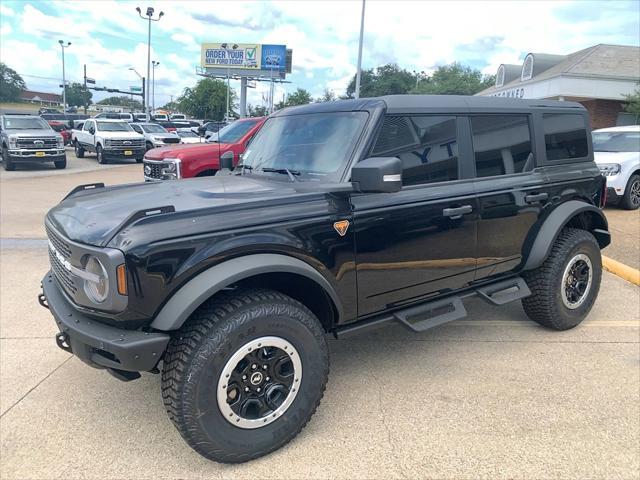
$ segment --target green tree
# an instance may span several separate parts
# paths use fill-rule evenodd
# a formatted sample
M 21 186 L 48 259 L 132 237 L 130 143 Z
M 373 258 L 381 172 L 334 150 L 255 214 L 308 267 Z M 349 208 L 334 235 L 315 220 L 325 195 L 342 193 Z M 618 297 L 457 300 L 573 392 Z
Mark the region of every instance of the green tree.
M 629 95 L 625 95 L 625 101 L 627 102 L 624 108 L 625 111 L 633 114 L 640 115 L 640 86 L 633 93 Z
M 14 70 L 10 68 L 4 63 L 0 62 L 0 101 L 16 101 L 20 99 L 21 92 L 26 89 L 26 85 L 22 77 Z
M 489 87 L 495 83 L 495 77 L 490 75 L 484 75 L 478 70 L 454 62 L 450 65 L 440 66 L 431 75 L 421 78 L 417 86 L 411 89 L 410 93 L 423 94 L 454 95 L 472 95 Z
M 109 105 L 126 107 L 138 111 L 142 111 L 142 103 L 136 99 L 130 97 L 124 96 L 111 96 L 113 97 L 108 97 L 96 103 L 103 105 Z
M 300 105 L 304 105 L 308 104 L 312 102 L 312 97 L 310 92 L 305 89 L 297 88 L 296 91 L 290 94 L 286 97 L 285 101 L 281 101 L 274 105 L 274 109 L 277 110 L 287 107 Z
M 205 78 L 198 81 L 194 88 L 189 87 L 185 88 L 182 95 L 177 99 L 178 109 L 179 111 L 195 118 L 210 119 L 219 121 L 224 119 L 226 114 L 227 92 L 227 83 L 221 80 L 208 78 Z M 230 95 L 230 116 L 236 116 L 234 109 L 237 97 L 235 91 L 231 88 Z
M 68 105 L 77 107 L 84 106 L 86 100 L 86 104 L 89 105 L 93 96 L 91 91 L 87 90 L 85 92 L 83 84 L 75 82 L 66 86 L 66 100 Z
M 360 89 L 360 97 L 373 97 L 394 94 L 403 94 L 407 93 L 415 86 L 416 78 L 414 74 L 404 69 L 395 64 L 388 64 L 377 68 L 362 71 Z M 354 98 L 356 78 L 355 74 L 349 84 L 346 91 L 347 98 Z
M 327 88 L 325 88 L 323 94 L 314 101 L 317 103 L 319 103 L 333 101 L 337 100 L 335 93 L 331 90 Z
M 266 116 L 268 115 L 268 111 L 267 107 L 261 105 L 255 106 L 253 106 L 249 104 L 247 107 L 247 116 L 252 117 L 259 117 Z

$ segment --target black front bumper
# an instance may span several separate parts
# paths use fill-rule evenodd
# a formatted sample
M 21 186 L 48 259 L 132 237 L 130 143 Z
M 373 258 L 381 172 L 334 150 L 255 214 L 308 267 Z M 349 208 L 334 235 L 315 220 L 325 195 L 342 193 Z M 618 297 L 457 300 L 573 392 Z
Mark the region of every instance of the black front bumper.
M 52 272 L 48 272 L 42 281 L 43 293 L 39 298 L 40 303 L 50 310 L 61 332 L 55 337 L 59 347 L 73 354 L 94 368 L 105 368 L 130 372 L 149 371 L 155 368 L 165 350 L 170 338 L 169 334 L 144 332 L 137 330 L 127 330 L 103 324 L 75 309 L 63 295 Z
M 128 149 L 124 148 L 112 149 L 108 149 L 104 148 L 103 151 L 103 157 L 107 160 L 112 160 L 131 159 L 133 158 L 138 159 L 142 159 L 146 152 L 146 148 L 134 148 Z M 132 151 L 131 155 L 126 155 L 124 151 Z
M 622 198 L 622 196 L 617 194 L 616 190 L 612 187 L 607 187 L 607 204 L 611 204 L 616 205 L 619 203 Z

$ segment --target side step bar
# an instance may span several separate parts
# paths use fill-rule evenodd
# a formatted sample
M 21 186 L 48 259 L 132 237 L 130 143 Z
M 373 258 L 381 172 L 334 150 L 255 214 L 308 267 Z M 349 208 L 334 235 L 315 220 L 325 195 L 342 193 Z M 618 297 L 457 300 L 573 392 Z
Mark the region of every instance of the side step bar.
M 412 331 L 421 332 L 439 325 L 466 317 L 467 313 L 462 300 L 470 297 L 477 296 L 490 304 L 500 306 L 530 296 L 531 292 L 524 280 L 518 276 L 487 285 L 455 295 L 431 301 L 394 312 L 392 314 L 374 318 L 343 327 L 335 332 L 336 338 L 343 338 L 362 331 L 395 321 L 400 323 Z

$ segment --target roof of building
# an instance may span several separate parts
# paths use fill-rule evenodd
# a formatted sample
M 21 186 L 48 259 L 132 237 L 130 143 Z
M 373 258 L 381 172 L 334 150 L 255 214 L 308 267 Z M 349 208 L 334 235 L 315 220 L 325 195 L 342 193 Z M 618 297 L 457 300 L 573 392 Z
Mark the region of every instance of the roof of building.
M 533 83 L 538 81 L 561 76 L 572 76 L 629 80 L 640 80 L 640 47 L 630 46 L 599 44 L 564 56 L 539 53 L 531 53 L 526 56 L 533 56 L 534 66 L 532 78 L 524 81 L 517 78 L 505 83 L 500 87 L 493 86 L 477 94 L 482 95 L 506 88 Z
M 62 95 L 57 94 L 27 90 L 23 90 L 21 93 L 20 98 L 26 100 L 40 100 L 50 102 L 62 102 Z

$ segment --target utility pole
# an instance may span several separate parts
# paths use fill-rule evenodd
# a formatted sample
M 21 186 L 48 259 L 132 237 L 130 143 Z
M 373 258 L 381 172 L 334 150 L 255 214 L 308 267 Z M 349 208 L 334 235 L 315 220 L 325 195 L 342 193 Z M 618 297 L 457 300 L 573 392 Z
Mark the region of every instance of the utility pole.
M 145 97 L 145 77 L 142 77 L 142 108 L 145 113 L 146 113 L 146 117 L 147 121 L 150 121 L 150 114 L 147 108 L 144 106 L 149 104 L 145 102 L 146 95 Z
M 84 106 L 84 113 L 86 116 L 87 112 L 87 96 L 88 98 L 87 91 L 88 93 L 87 86 L 87 85 L 86 64 L 84 64 L 84 78 L 83 82 L 84 88 L 83 102 Z
M 226 106 L 226 116 L 225 121 L 228 122 L 229 120 L 229 112 L 230 104 L 229 106 L 230 100 L 230 69 L 228 69 L 227 74 L 227 85 Z
M 357 66 L 356 80 L 355 91 L 355 99 L 359 98 L 360 94 L 361 74 L 362 51 L 363 47 L 364 20 L 365 16 L 365 0 L 362 0 L 362 8 L 361 19 L 360 32 L 358 53 Z
M 159 65 L 161 63 L 154 60 L 152 63 L 153 67 L 152 72 L 152 105 L 152 111 L 155 111 L 155 67 Z

